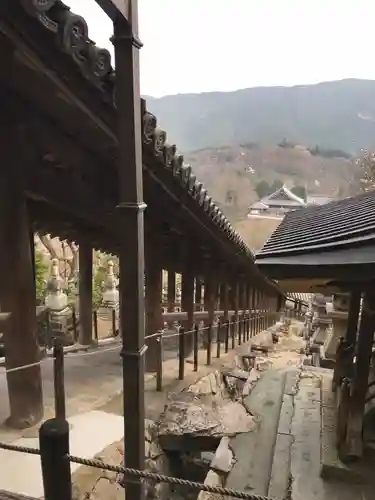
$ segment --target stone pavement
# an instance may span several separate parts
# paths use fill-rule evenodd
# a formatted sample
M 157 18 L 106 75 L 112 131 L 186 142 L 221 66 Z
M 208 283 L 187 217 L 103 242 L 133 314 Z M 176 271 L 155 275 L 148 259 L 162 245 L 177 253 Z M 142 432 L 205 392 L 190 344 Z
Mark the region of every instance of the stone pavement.
M 300 364 L 296 367 L 288 366 L 271 369 L 264 373 L 247 399 L 245 403 L 249 411 L 259 416 L 259 423 L 255 432 L 239 435 L 232 439 L 230 443 L 236 462 L 227 479 L 226 486 L 279 500 L 369 500 L 374 498 L 374 482 L 366 481 L 352 483 L 347 477 L 345 483 L 335 479 L 323 480 L 321 476 L 322 464 L 321 454 L 322 436 L 321 400 L 322 396 L 322 378 L 331 378 L 331 371 L 311 369 Z

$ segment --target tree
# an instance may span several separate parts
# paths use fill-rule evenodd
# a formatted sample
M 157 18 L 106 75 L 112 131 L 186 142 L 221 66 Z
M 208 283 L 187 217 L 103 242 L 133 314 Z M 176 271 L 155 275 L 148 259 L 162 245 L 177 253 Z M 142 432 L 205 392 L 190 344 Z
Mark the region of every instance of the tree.
M 73 279 L 78 265 L 78 247 L 72 242 L 65 241 L 61 241 L 60 243 L 62 250 L 62 254 L 59 254 L 56 249 L 56 241 L 48 234 L 38 234 L 37 235 L 41 244 L 45 247 L 49 254 L 51 259 L 56 259 L 60 262 L 64 262 L 68 267 L 67 272 L 63 273 L 63 277 L 69 281 L 69 280 Z M 70 256 L 66 257 L 66 250 L 69 249 Z
M 45 287 L 45 277 L 48 267 L 44 261 L 42 252 L 39 250 L 35 250 L 35 275 L 36 297 L 37 301 L 41 301 L 43 299 Z
M 366 192 L 371 191 L 375 189 L 375 152 L 364 150 L 362 156 L 355 163 L 360 167 L 359 178 L 359 192 Z
M 271 190 L 271 189 L 267 181 L 263 180 L 259 181 L 261 182 L 258 182 L 255 188 L 255 190 L 259 198 L 260 199 L 270 194 Z
M 306 194 L 306 190 L 304 186 L 296 185 L 298 186 L 294 186 L 291 190 L 294 194 L 304 200 L 305 200 Z
M 282 187 L 283 185 L 282 181 L 280 179 L 276 179 L 273 183 L 271 187 L 270 188 L 270 192 L 267 194 L 270 194 L 276 191 Z

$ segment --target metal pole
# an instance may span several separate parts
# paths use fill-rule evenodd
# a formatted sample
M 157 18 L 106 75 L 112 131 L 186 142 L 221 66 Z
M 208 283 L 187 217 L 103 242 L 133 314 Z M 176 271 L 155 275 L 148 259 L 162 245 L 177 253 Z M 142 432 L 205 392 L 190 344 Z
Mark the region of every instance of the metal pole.
M 198 371 L 198 342 L 199 326 L 197 322 L 194 326 L 193 342 L 194 348 L 193 346 L 194 354 L 194 370 L 195 372 Z
M 118 233 L 120 262 L 120 325 L 122 341 L 123 381 L 124 434 L 125 462 L 126 467 L 142 470 L 145 468 L 144 389 L 145 353 L 147 348 L 145 344 L 144 272 L 144 211 L 146 207 L 143 201 L 141 103 L 139 81 L 139 49 L 141 45 L 138 39 L 138 9 L 137 0 L 128 1 L 128 14 L 127 21 L 118 16 L 114 23 L 114 35 L 116 78 L 115 99 L 116 97 L 118 147 L 117 154 L 120 198 L 118 207 L 119 225 Z M 126 498 L 133 500 L 143 500 L 145 495 L 141 479 L 126 480 Z
M 69 453 L 69 425 L 67 421 L 63 419 L 55 419 L 48 420 L 42 424 L 39 430 L 39 440 L 44 492 L 44 500 L 72 500 L 72 484 L 71 479 L 70 462 L 65 458 Z
M 179 353 L 178 351 L 179 359 L 179 380 L 184 380 L 185 359 L 185 338 L 184 327 L 180 325 L 179 330 Z
M 54 382 L 55 413 L 55 417 L 61 419 L 66 420 L 65 392 L 64 377 L 64 354 L 63 345 L 61 339 L 55 338 L 54 341 L 54 358 L 53 362 Z
M 163 332 L 161 331 L 159 336 L 155 339 L 158 345 L 158 358 L 157 363 L 156 382 L 156 389 L 158 392 L 162 392 L 163 369 L 163 340 L 162 338 Z

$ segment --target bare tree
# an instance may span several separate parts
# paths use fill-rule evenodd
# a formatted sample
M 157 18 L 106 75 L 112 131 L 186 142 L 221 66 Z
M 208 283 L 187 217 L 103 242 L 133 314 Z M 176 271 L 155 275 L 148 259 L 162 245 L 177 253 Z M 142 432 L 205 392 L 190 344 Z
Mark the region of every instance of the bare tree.
M 51 259 L 56 259 L 60 262 L 65 262 L 69 267 L 69 271 L 66 277 L 69 280 L 73 279 L 78 266 L 78 254 L 79 248 L 74 242 L 66 241 L 65 244 L 70 250 L 70 256 L 65 256 L 63 251 L 63 256 L 59 255 L 53 242 L 53 239 L 50 234 L 38 234 L 39 240 L 45 248 L 49 254 Z
M 363 150 L 362 155 L 356 162 L 360 168 L 359 177 L 359 192 L 366 192 L 371 191 L 375 189 L 375 152 Z

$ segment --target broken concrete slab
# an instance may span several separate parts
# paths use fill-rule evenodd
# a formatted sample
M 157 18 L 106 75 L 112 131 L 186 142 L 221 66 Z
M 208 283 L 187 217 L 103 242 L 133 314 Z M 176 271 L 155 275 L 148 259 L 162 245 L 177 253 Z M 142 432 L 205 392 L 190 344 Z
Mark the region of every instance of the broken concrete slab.
M 211 450 L 219 445 L 218 441 L 222 436 L 246 432 L 254 428 L 254 417 L 248 413 L 242 404 L 228 400 L 216 400 L 207 395 L 199 395 L 187 392 L 183 392 L 174 396 L 165 409 L 158 423 L 157 435 L 162 448 L 169 450 L 196 450 L 198 445 L 200 450 Z
M 253 369 L 247 379 L 243 387 L 242 392 L 242 397 L 244 398 L 248 397 L 251 391 L 259 379 L 260 378 L 260 374 L 257 370 Z
M 228 370 L 222 371 L 223 376 L 226 377 L 231 377 L 244 381 L 246 381 L 249 375 L 249 371 L 237 369 L 231 369 L 233 370 Z
M 223 479 L 220 474 L 214 471 L 215 470 L 210 470 L 208 473 L 204 482 L 205 485 L 214 486 L 223 486 Z M 207 492 L 201 491 L 198 496 L 196 500 L 224 500 L 224 496 Z
M 270 346 L 267 345 L 253 344 L 251 346 L 251 352 L 252 352 L 256 351 L 261 352 L 265 354 L 269 354 L 268 353 L 270 349 Z
M 258 358 L 255 363 L 256 369 L 257 371 L 262 372 L 269 370 L 272 366 L 272 361 L 266 358 Z
M 229 473 L 232 468 L 234 461 L 234 457 L 233 452 L 230 448 L 230 442 L 229 437 L 225 436 L 221 440 L 211 464 L 211 469 L 224 473 Z
M 293 396 L 297 393 L 298 389 L 298 384 L 300 376 L 300 371 L 297 369 L 291 369 L 286 372 L 285 393 L 286 394 L 288 395 Z
M 207 376 L 203 377 L 194 384 L 190 386 L 186 392 L 197 394 L 202 394 L 218 396 L 219 398 L 223 398 L 228 397 L 223 377 L 223 375 L 220 371 L 216 370 L 208 374 Z

